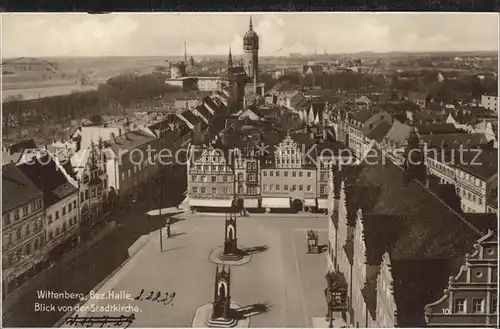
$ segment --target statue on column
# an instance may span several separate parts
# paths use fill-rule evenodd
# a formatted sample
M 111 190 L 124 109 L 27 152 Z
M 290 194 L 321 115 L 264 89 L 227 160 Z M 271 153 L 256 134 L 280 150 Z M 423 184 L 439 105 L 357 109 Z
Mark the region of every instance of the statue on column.
M 232 213 L 226 214 L 225 227 L 225 232 L 224 245 L 223 252 L 220 257 L 223 260 L 238 260 L 243 257 L 240 251 L 237 247 L 237 241 L 236 218 L 236 214 Z
M 231 302 L 230 289 L 230 267 L 226 270 L 224 264 L 220 270 L 218 265 L 216 269 L 215 284 L 213 310 L 211 318 L 212 320 L 221 319 L 229 319 L 229 314 Z

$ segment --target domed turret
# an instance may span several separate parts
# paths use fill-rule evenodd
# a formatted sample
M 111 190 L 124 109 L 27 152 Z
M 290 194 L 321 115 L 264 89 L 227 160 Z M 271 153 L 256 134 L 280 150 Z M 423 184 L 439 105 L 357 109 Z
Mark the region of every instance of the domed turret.
M 259 48 L 259 38 L 255 31 L 253 29 L 252 18 L 250 18 L 249 30 L 245 33 L 243 40 L 244 48 L 246 50 L 258 50 Z
M 243 39 L 244 57 L 244 63 L 245 70 L 249 79 L 254 80 L 254 89 L 258 85 L 256 80 L 258 75 L 258 60 L 259 42 L 259 38 L 257 34 L 253 30 L 252 18 L 250 17 L 249 31 L 245 34 Z

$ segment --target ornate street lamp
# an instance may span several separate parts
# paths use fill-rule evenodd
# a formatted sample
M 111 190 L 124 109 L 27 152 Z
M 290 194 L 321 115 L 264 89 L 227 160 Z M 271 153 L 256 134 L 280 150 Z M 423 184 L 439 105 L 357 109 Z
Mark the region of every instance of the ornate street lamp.
M 345 279 L 341 273 L 328 272 L 326 275 L 327 287 L 324 291 L 327 304 L 327 316 L 329 323 L 329 328 L 333 328 L 333 312 L 345 312 L 347 309 L 347 285 Z

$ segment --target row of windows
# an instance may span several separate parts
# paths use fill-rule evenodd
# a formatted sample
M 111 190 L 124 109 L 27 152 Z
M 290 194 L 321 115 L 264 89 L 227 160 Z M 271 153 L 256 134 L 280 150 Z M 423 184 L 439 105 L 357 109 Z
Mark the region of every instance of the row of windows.
M 284 161 L 282 161 L 282 159 L 277 158 L 275 164 L 276 167 L 279 168 L 300 168 L 302 167 L 302 163 L 298 159 L 295 163 L 295 161 L 289 161 L 289 159 L 287 159 Z
M 25 257 L 29 257 L 31 254 L 35 253 L 42 247 L 43 241 L 43 237 L 38 237 L 34 239 L 32 243 L 26 243 L 23 247 L 18 249 L 14 252 L 5 256 L 3 268 L 4 267 L 5 268 L 12 266 L 11 265 L 16 263 Z
M 48 241 L 50 241 L 55 237 L 59 236 L 60 234 L 65 232 L 68 228 L 68 227 L 70 228 L 78 222 L 78 217 L 76 216 L 69 218 L 68 223 L 69 221 L 69 226 L 68 225 L 66 221 L 64 221 L 61 227 L 57 227 L 55 230 L 55 236 L 53 230 L 48 230 Z
M 266 191 L 271 191 L 276 190 L 274 191 L 279 191 L 282 189 L 281 188 L 280 184 L 270 184 L 269 186 L 266 184 L 263 185 L 263 190 Z M 298 190 L 299 191 L 303 191 L 304 189 L 304 185 L 297 185 L 293 184 L 290 188 L 290 191 L 294 191 Z M 284 191 L 288 191 L 289 189 L 289 185 L 286 184 L 282 186 Z M 311 185 L 307 185 L 305 190 L 309 192 L 312 191 L 312 187 Z
M 66 206 L 63 206 L 61 210 L 62 216 L 66 215 L 66 208 L 68 212 L 71 212 L 72 210 L 77 208 L 76 201 L 75 199 L 72 203 L 69 203 L 67 209 Z M 56 220 L 60 218 L 59 211 L 60 210 L 56 210 L 54 214 L 54 220 Z M 49 214 L 47 218 L 48 224 L 52 223 L 53 219 L 53 218 L 52 214 Z
M 484 201 L 482 197 L 479 197 L 472 193 L 467 191 L 463 188 L 459 188 L 459 193 L 461 197 L 468 200 L 478 204 L 481 205 L 483 205 L 483 201 Z
M 43 200 L 39 199 L 32 202 L 10 212 L 3 214 L 3 221 L 4 225 L 10 225 L 12 221 L 16 221 L 20 219 L 28 216 L 35 212 L 39 211 L 42 207 L 42 201 Z
M 247 169 L 252 170 L 256 170 L 257 168 L 257 163 L 254 161 L 248 161 L 247 164 Z M 239 169 L 243 169 L 244 167 L 245 161 L 243 160 L 236 160 L 236 167 Z
M 101 196 L 103 188 L 105 189 L 106 187 L 105 188 L 106 181 L 103 182 L 103 187 L 99 186 L 96 188 L 92 188 L 90 192 L 90 197 L 95 198 L 93 197 L 100 196 Z M 84 202 L 84 201 L 89 199 L 89 190 L 85 190 L 85 191 L 80 192 L 80 202 Z
M 219 194 L 232 194 L 232 188 L 226 187 L 222 188 L 212 187 L 210 191 L 211 191 L 212 194 L 218 194 L 218 190 L 219 192 Z M 198 191 L 203 194 L 207 193 L 207 188 L 203 186 L 198 189 L 197 185 L 192 187 L 192 192 L 194 193 L 198 193 Z
M 218 156 L 208 156 L 202 157 L 196 161 L 207 162 L 213 162 L 222 163 L 224 161 L 224 157 L 220 155 L 216 155 Z
M 455 298 L 453 306 L 453 313 L 463 313 L 461 314 L 467 313 L 470 311 L 473 313 L 485 313 L 486 311 L 485 302 L 485 298 L 472 298 L 472 306 L 469 310 L 467 307 L 467 298 Z M 497 313 L 498 308 L 497 301 L 497 297 L 492 297 L 491 302 L 489 313 Z
M 300 157 L 301 155 L 301 151 L 294 148 L 288 148 L 286 149 L 282 149 L 275 151 L 275 154 L 279 156 L 283 156 L 288 155 Z
M 262 174 L 265 178 L 266 177 L 269 175 L 271 177 L 275 176 L 276 177 L 280 177 L 280 171 L 263 171 Z M 304 172 L 302 171 L 291 171 L 291 177 L 300 177 L 304 177 Z M 288 177 L 289 176 L 289 172 L 287 171 L 283 171 L 283 175 L 284 177 Z M 307 172 L 307 176 L 309 179 L 312 175 L 312 172 L 310 171 Z
M 256 195 L 257 193 L 257 187 L 253 186 L 249 186 L 251 187 L 247 187 L 247 194 L 251 194 Z M 241 194 L 245 194 L 245 187 L 243 185 L 239 185 L 241 186 L 238 186 L 238 193 Z
M 479 179 L 474 176 L 460 170 L 456 170 L 458 177 L 463 179 L 475 185 L 480 187 L 485 188 L 486 184 L 485 182 Z M 439 161 L 429 159 L 429 164 L 437 168 L 441 171 L 447 174 L 448 176 L 453 177 L 455 172 L 455 169 L 449 167 L 440 163 Z
M 25 225 L 17 228 L 15 231 L 4 234 L 3 240 L 3 244 L 4 246 L 8 246 L 16 241 L 22 240 L 29 236 L 33 232 L 35 232 L 39 230 L 43 227 L 42 219 L 40 218 L 35 221 L 28 223 Z M 24 230 L 24 235 L 23 232 L 23 228 Z
M 155 164 L 155 162 L 153 161 L 146 161 L 134 166 L 133 167 L 134 174 L 135 173 L 140 172 L 141 170 L 151 166 Z M 127 172 L 127 178 L 130 178 L 131 176 L 131 169 L 128 169 Z M 125 179 L 125 172 L 122 172 L 121 179 L 123 182 Z
M 194 165 L 192 168 L 196 171 L 206 172 L 210 171 L 221 172 L 231 172 L 231 170 L 228 166 L 224 165 Z
M 247 174 L 248 181 L 255 182 L 256 180 L 256 175 L 254 174 Z M 238 176 L 238 181 L 244 181 L 244 177 L 243 173 L 239 173 Z
M 191 178 L 192 182 L 197 182 L 199 176 L 199 182 L 209 182 L 208 177 L 204 175 L 198 176 L 196 175 L 192 175 Z M 213 183 L 217 182 L 217 176 L 210 176 L 210 182 L 214 182 Z M 225 175 L 220 177 L 222 177 L 222 182 L 228 182 L 228 177 L 230 176 Z

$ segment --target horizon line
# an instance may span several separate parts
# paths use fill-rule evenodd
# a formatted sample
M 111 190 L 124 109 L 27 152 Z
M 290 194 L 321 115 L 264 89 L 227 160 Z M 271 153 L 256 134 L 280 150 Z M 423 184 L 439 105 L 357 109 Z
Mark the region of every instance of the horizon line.
M 371 54 L 380 55 L 396 53 L 410 54 L 435 53 L 472 53 L 476 52 L 481 53 L 495 53 L 499 55 L 498 49 L 493 49 L 489 50 L 485 49 L 479 50 L 427 50 L 411 51 L 405 50 L 383 51 L 373 51 L 365 50 L 367 51 L 349 52 L 303 53 L 294 53 L 292 52 L 286 55 L 259 55 L 259 57 L 291 57 L 291 55 L 308 56 L 325 56 L 331 55 L 335 56 Z M 153 55 L 74 55 L 76 56 L 68 55 L 35 55 L 13 56 L 3 56 L 3 60 L 8 59 L 35 58 L 82 58 L 105 57 L 184 57 L 184 54 L 157 54 Z M 206 57 L 211 56 L 227 56 L 227 54 L 188 54 L 188 56 L 202 56 Z M 244 55 L 244 53 L 237 53 L 233 55 Z

